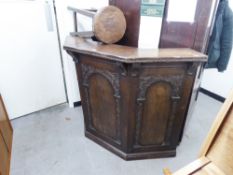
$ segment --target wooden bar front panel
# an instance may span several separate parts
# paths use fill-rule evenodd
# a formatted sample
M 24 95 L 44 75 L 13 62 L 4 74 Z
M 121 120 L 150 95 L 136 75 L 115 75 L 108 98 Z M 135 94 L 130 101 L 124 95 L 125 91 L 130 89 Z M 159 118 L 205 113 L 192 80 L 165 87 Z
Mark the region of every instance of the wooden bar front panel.
M 197 69 L 206 60 L 206 56 L 190 49 L 168 49 L 152 50 L 116 45 L 107 45 L 80 38 L 68 37 L 66 43 L 65 48 L 75 61 L 76 65 L 85 123 L 85 135 L 97 143 L 121 157 L 128 160 L 162 157 L 175 156 L 176 152 L 176 148 L 179 143 L 179 137 L 182 131 L 190 98 Z
M 186 63 L 172 63 L 166 64 L 162 63 L 146 64 L 123 64 L 112 61 L 102 60 L 97 57 L 88 56 L 81 54 L 78 57 L 77 69 L 85 120 L 86 136 L 96 141 L 100 144 L 106 147 L 115 153 L 126 159 L 136 159 L 158 157 L 174 156 L 176 147 L 179 143 L 179 137 L 185 116 L 185 111 L 188 105 L 189 96 L 184 94 L 191 94 L 191 89 L 195 74 L 198 64 Z M 114 146 L 125 153 L 115 152 Z M 186 92 L 182 92 L 185 88 Z M 113 145 L 114 147 L 108 145 Z

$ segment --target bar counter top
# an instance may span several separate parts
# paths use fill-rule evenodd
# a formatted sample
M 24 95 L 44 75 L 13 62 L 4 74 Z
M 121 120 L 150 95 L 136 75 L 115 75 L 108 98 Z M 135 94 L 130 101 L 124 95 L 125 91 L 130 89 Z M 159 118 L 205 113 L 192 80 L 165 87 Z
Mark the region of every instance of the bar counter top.
M 138 48 L 119 45 L 115 44 L 111 44 L 107 45 L 100 42 L 93 41 L 92 39 L 86 39 L 78 37 L 74 37 L 69 36 L 66 39 L 64 46 L 64 50 L 76 51 L 80 53 L 102 58 L 113 60 L 125 63 L 133 63 L 138 62 L 142 63 L 151 62 L 194 62 L 192 61 L 199 62 L 204 62 L 207 60 L 207 56 L 199 52 L 186 48 L 179 48 L 157 49 L 142 49 Z

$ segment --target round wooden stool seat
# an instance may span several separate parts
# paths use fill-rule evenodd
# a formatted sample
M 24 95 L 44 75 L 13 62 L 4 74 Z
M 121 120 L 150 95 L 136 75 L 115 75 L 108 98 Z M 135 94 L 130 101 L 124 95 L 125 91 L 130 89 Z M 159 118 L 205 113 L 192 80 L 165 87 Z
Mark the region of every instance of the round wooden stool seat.
M 125 34 L 126 26 L 126 20 L 124 15 L 122 11 L 118 8 L 114 6 L 108 6 L 98 11 L 94 18 L 93 23 L 94 34 L 97 39 L 105 43 L 110 44 L 118 42 L 124 35 Z

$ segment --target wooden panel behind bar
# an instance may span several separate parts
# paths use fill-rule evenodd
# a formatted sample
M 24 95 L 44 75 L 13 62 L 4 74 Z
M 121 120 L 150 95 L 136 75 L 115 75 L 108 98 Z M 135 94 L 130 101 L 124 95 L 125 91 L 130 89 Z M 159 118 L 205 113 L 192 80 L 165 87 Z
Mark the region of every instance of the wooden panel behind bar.
M 165 20 L 164 20 L 161 34 L 160 39 L 160 43 L 159 47 L 162 48 L 180 48 L 187 47 L 191 48 L 194 44 L 195 38 L 195 32 L 197 25 L 197 23 L 178 22 L 168 22 Z
M 109 4 L 112 5 L 114 5 L 120 8 L 123 12 L 126 18 L 127 27 L 126 32 L 124 37 L 121 41 L 120 44 L 124 45 L 137 47 L 138 45 L 139 32 L 140 18 L 140 10 L 141 0 L 109 0 Z
M 197 4 L 194 22 L 193 23 L 185 22 L 171 22 L 167 21 L 167 16 L 169 9 L 169 1 L 171 0 L 167 0 L 166 6 L 165 9 L 165 15 L 163 19 L 163 23 L 162 28 L 160 40 L 160 48 L 169 48 L 186 47 L 205 53 L 207 47 L 208 39 L 209 35 L 210 37 L 210 26 L 208 26 L 209 22 L 209 20 L 212 21 L 212 19 L 210 19 L 211 9 L 211 8 L 214 2 L 215 4 L 217 0 L 197 0 Z M 182 8 L 186 8 L 185 7 L 181 7 L 181 9 L 177 9 L 182 11 Z

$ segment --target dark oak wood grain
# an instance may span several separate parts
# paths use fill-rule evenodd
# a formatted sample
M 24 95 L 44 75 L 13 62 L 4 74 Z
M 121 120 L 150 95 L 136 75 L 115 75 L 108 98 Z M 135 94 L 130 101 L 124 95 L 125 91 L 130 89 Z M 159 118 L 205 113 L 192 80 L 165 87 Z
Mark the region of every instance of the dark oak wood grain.
M 160 83 L 154 83 L 156 84 L 150 86 L 147 90 L 146 97 L 147 100 L 145 101 L 144 108 L 142 115 L 141 123 L 142 123 L 140 136 L 140 140 L 139 141 L 141 145 L 161 145 L 165 141 L 165 137 L 167 126 L 165 125 L 168 121 L 170 113 L 171 100 L 170 99 L 172 90 L 170 85 L 167 83 L 162 82 Z M 161 123 L 164 123 L 162 126 Z
M 76 63 L 79 84 L 85 123 L 85 135 L 97 143 L 126 160 L 131 160 L 160 157 L 175 156 L 176 152 L 176 147 L 179 143 L 179 138 L 186 115 L 186 111 L 189 106 L 190 95 L 186 95 L 191 92 L 197 69 L 202 63 L 206 61 L 206 56 L 190 49 L 171 49 L 145 50 L 131 47 L 115 45 L 104 45 L 88 40 L 72 37 L 68 37 L 64 47 L 73 58 Z
M 106 78 L 100 75 L 96 74 L 91 77 L 89 81 L 89 86 L 90 86 L 89 90 L 90 102 L 90 107 L 92 110 L 93 127 L 96 128 L 97 132 L 101 132 L 100 133 L 109 137 L 113 139 L 117 139 L 117 128 L 116 124 L 117 119 L 116 114 L 116 106 L 114 96 L 113 97 L 114 91 L 112 87 L 112 86 Z
M 126 23 L 127 25 L 126 32 L 123 38 L 120 42 L 120 44 L 124 45 L 137 47 L 138 45 L 139 32 L 140 20 L 140 10 L 141 0 L 109 0 L 109 4 L 112 5 L 116 6 L 122 10 L 126 18 Z

